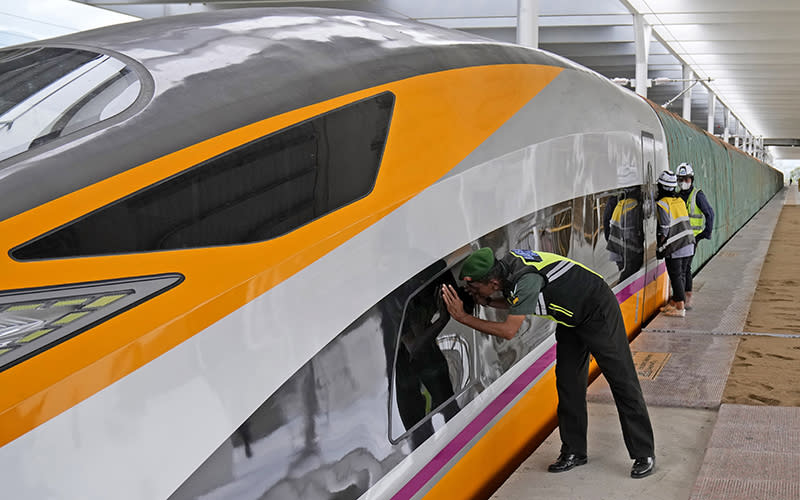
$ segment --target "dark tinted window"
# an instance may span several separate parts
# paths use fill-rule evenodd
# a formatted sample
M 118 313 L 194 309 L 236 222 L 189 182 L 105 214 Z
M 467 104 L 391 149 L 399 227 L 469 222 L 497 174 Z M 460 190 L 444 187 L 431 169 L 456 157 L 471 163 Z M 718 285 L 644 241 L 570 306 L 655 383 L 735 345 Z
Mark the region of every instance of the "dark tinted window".
M 149 187 L 12 251 L 12 256 L 21 260 L 163 250 L 256 242 L 279 236 L 368 194 L 374 185 L 386 139 L 394 100 L 393 94 L 387 92 L 327 113 L 252 142 L 207 161 L 160 183 Z
M 62 48 L 30 48 L 26 49 L 11 49 L 0 51 L 0 160 L 8 158 L 116 115 L 128 108 L 139 96 L 141 85 L 139 79 L 125 63 L 110 56 L 81 50 Z
M 515 243 L 511 248 L 523 248 L 554 253 L 565 256 L 569 255 L 571 243 L 572 225 L 572 201 L 557 204 L 542 210 L 531 216 L 522 219 L 526 219 L 515 238 Z
M 458 397 L 474 383 L 475 334 L 473 330 L 451 319 L 442 298 L 442 285 L 449 285 L 455 288 L 463 301 L 466 313 L 473 314 L 474 302 L 466 290 L 459 286 L 444 260 L 440 260 L 413 277 L 386 299 L 386 303 L 408 296 L 403 307 L 394 354 L 394 383 L 392 388 L 394 410 L 390 414 L 390 438 L 394 443 L 406 436 L 410 436 L 412 447 L 416 448 L 434 433 L 436 429 L 455 415 L 460 409 Z M 384 312 L 394 316 L 391 306 L 387 303 L 383 308 Z M 438 414 L 443 418 L 434 422 L 433 417 Z M 461 399 L 471 399 L 466 395 Z
M 643 265 L 644 251 L 644 243 L 643 220 L 640 185 L 628 188 L 596 195 L 598 220 L 602 237 L 595 246 L 595 270 L 603 275 L 611 285 L 624 281 L 638 271 Z

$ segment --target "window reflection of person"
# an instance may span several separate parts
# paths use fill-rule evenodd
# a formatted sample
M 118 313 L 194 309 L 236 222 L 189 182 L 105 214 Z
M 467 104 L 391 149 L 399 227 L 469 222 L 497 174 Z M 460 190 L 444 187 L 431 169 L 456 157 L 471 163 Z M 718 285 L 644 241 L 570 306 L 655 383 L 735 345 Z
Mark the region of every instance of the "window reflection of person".
M 644 237 L 642 221 L 641 194 L 639 187 L 625 189 L 624 197 L 611 196 L 604 209 L 604 235 L 607 241 L 607 249 L 610 255 L 610 259 L 616 263 L 620 273 L 619 282 L 623 281 L 642 268 L 644 253 Z
M 425 418 L 430 411 L 440 406 L 454 395 L 453 383 L 450 378 L 448 364 L 436 340 L 451 318 L 441 295 L 441 287 L 446 284 L 455 285 L 456 283 L 450 271 L 447 271 L 426 285 L 408 302 L 401 327 L 400 344 L 397 351 L 395 370 L 395 384 L 398 409 L 405 429 L 409 429 Z M 412 432 L 411 437 L 413 447 L 417 447 L 433 433 L 433 423 L 429 419 Z M 457 403 L 454 399 L 440 411 L 447 421 L 459 411 Z M 437 270 L 426 269 L 422 275 L 430 276 L 445 266 L 443 261 L 436 264 Z M 419 286 L 422 281 L 419 276 L 407 283 L 411 290 Z M 464 292 L 462 297 L 470 302 L 467 308 L 470 313 L 474 307 L 471 297 Z M 429 394 L 430 404 L 424 394 Z

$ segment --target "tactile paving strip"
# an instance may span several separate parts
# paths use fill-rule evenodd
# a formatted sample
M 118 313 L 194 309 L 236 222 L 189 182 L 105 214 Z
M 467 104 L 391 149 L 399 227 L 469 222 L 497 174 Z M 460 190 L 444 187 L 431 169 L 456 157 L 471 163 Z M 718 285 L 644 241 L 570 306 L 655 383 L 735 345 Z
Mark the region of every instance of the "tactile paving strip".
M 765 407 L 726 404 L 721 406 L 703 463 L 691 496 L 691 500 L 742 499 L 797 500 L 800 496 L 800 415 L 800 407 Z
M 797 500 L 800 496 L 800 485 L 786 481 L 759 481 L 736 479 L 719 479 L 703 478 L 694 487 L 690 500 Z
M 732 336 L 651 333 L 646 332 L 639 335 L 631 345 L 632 351 L 671 353 L 670 357 L 658 375 L 654 380 L 639 379 L 647 405 L 695 408 L 715 408 L 719 407 L 729 371 L 740 338 Z M 587 397 L 590 402 L 612 403 L 613 399 L 607 381 L 602 376 L 590 386 Z
M 800 205 L 800 192 L 798 189 L 798 185 L 790 185 L 785 190 L 786 193 L 785 198 L 786 196 L 785 204 L 790 205 Z

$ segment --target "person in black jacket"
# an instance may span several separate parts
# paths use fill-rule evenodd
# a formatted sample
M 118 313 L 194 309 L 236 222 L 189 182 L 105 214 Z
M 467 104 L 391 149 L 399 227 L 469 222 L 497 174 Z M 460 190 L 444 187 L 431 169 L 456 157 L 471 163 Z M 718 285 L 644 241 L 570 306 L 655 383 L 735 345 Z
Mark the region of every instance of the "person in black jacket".
M 677 180 L 676 175 L 670 171 L 664 171 L 658 178 L 658 200 L 656 204 L 658 218 L 657 235 L 657 258 L 664 259 L 672 290 L 669 301 L 661 310 L 664 315 L 678 317 L 685 317 L 685 277 L 695 250 L 695 241 L 685 203 L 676 195 Z
M 681 163 L 676 171 L 680 197 L 686 204 L 697 246 L 702 239 L 710 239 L 712 234 L 715 214 L 703 191 L 694 185 L 694 170 L 690 163 Z M 694 253 L 688 260 L 688 265 L 684 273 L 685 307 L 688 310 L 692 308 L 692 277 L 691 266 Z
M 562 472 L 587 463 L 587 418 L 586 395 L 588 381 L 589 355 L 593 355 L 609 383 L 618 411 L 625 443 L 633 463 L 631 477 L 640 478 L 651 474 L 655 464 L 653 431 L 633 361 L 619 304 L 612 290 L 600 275 L 579 263 L 556 254 L 526 250 L 513 250 L 497 261 L 491 248 L 483 248 L 472 253 L 461 266 L 460 279 L 465 281 L 476 302 L 480 304 L 510 310 L 505 322 L 487 321 L 466 313 L 455 287 L 448 285 L 442 287 L 442 292 L 450 317 L 473 329 L 505 339 L 511 339 L 516 335 L 527 315 L 540 316 L 558 323 L 556 330 L 557 350 L 556 375 L 559 427 L 562 443 L 560 456 L 547 470 L 551 472 Z M 502 298 L 494 298 L 496 293 L 502 293 Z

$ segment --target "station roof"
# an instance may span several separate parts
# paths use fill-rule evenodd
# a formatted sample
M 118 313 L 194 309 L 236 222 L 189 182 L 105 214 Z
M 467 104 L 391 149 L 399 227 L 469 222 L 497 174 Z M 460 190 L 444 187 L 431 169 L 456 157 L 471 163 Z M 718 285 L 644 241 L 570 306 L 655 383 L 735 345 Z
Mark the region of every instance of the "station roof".
M 679 80 L 683 78 L 683 65 L 687 65 L 699 79 L 712 80 L 696 84 L 691 91 L 691 120 L 701 127 L 707 129 L 710 91 L 718 98 L 714 113 L 714 133 L 722 136 L 725 107 L 755 136 L 762 136 L 774 159 L 800 159 L 800 52 L 796 48 L 800 42 L 800 2 L 795 0 L 597 0 L 538 0 L 539 18 L 539 47 L 571 59 L 610 78 L 634 79 L 635 75 L 635 51 L 632 13 L 639 13 L 652 28 L 652 40 L 649 47 L 648 78 Z M 363 10 L 391 16 L 407 17 L 435 25 L 462 30 L 504 41 L 516 42 L 518 0 L 456 0 L 444 2 L 425 0 L 335 0 L 313 1 L 264 0 L 82 0 L 84 4 L 138 17 L 152 17 L 209 10 L 259 6 L 311 6 Z M 667 82 L 648 88 L 648 98 L 663 106 L 683 90 L 683 82 Z M 681 99 L 675 99 L 668 108 L 681 114 Z

